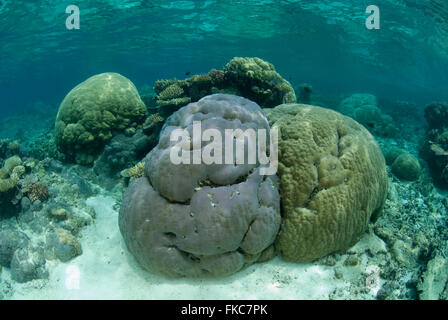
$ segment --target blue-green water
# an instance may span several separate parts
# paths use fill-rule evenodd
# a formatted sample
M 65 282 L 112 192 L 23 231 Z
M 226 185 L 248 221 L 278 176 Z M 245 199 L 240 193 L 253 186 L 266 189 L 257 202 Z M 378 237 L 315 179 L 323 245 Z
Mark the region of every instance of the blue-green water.
M 137 85 L 150 84 L 157 79 L 177 77 L 182 78 L 185 72 L 199 73 L 221 67 L 234 56 L 258 56 L 273 63 L 282 75 L 296 83 L 309 82 L 322 94 L 332 94 L 344 92 L 366 91 L 385 96 L 425 103 L 431 100 L 442 100 L 447 97 L 448 68 L 447 55 L 447 4 L 443 1 L 424 1 L 408 0 L 394 1 L 380 0 L 376 3 L 381 11 L 381 30 L 368 30 L 365 25 L 367 1 L 313 1 L 309 0 L 283 1 L 166 1 L 162 0 L 142 1 L 105 1 L 77 1 L 81 12 L 80 30 L 67 30 L 64 23 L 69 15 L 64 12 L 70 1 L 3 1 L 0 10 L 0 62 L 0 87 L 2 99 L 1 114 L 25 108 L 36 99 L 57 104 L 73 86 L 94 74 L 109 71 L 119 72 L 131 79 Z
M 66 1 L 52 0 L 0 0 L 0 299 L 434 299 L 448 299 L 448 0 L 319 0 L 91 0 Z M 256 113 L 264 127 L 290 126 L 280 115 L 284 112 L 299 125 L 284 130 L 281 140 L 296 139 L 301 143 L 282 144 L 278 182 L 272 182 L 272 194 L 262 190 L 261 181 L 249 199 L 260 198 L 255 206 L 272 209 L 276 215 L 257 232 L 262 235 L 274 234 L 261 250 L 247 253 L 242 244 L 256 218 L 240 236 L 239 245 L 224 252 L 239 257 L 234 261 L 219 260 L 223 244 L 217 241 L 218 254 L 208 247 L 215 235 L 231 238 L 244 223 L 236 218 L 225 229 L 213 213 L 221 205 L 210 192 L 201 203 L 163 195 L 168 188 L 185 188 L 190 168 L 173 173 L 146 154 L 159 150 L 159 136 L 168 126 L 181 126 L 171 114 L 183 106 L 183 112 L 205 96 L 215 92 L 239 95 L 206 97 L 214 120 L 226 107 L 222 99 L 239 108 L 252 98 L 265 110 Z M 189 227 L 188 222 L 166 219 L 163 232 L 132 250 L 132 242 L 147 230 L 127 231 L 125 214 L 139 210 L 148 215 L 156 212 L 163 216 L 200 203 L 187 217 L 198 220 L 191 233 L 213 237 L 195 246 L 175 237 Z M 289 259 L 280 236 L 288 231 L 288 209 L 312 219 L 334 213 L 334 221 L 298 235 L 308 239 L 334 238 L 345 244 L 332 248 L 333 242 L 311 246 L 313 252 L 331 247 L 325 254 L 311 252 L 307 259 Z M 207 188 L 220 190 L 246 184 L 253 171 L 248 171 L 233 182 L 218 183 L 208 176 L 194 185 L 193 194 Z M 238 74 L 238 60 L 243 67 L 270 62 L 277 72 L 253 76 L 255 68 Z M 66 22 L 73 12 L 65 13 L 70 4 L 79 7 L 79 29 L 68 29 Z M 368 28 L 366 22 L 372 13 L 365 10 L 370 5 L 377 5 L 379 29 Z M 360 177 L 361 184 L 333 196 L 332 190 Z M 289 110 L 271 107 L 295 101 L 322 107 L 326 110 L 295 105 Z M 168 254 L 145 257 L 160 240 Z M 308 127 L 320 128 L 321 121 L 325 129 L 309 136 Z M 72 94 L 72 89 L 84 82 L 85 91 Z M 206 280 L 194 279 L 196 275 L 220 275 Z M 357 121 L 340 120 L 333 110 Z M 235 117 L 245 124 L 243 107 Z M 256 209 L 245 203 L 241 215 Z M 329 150 L 314 151 L 327 143 L 334 144 Z M 95 75 L 106 82 L 83 81 Z M 182 81 L 160 82 L 156 80 L 175 78 Z M 346 144 L 344 134 L 356 136 Z M 343 238 L 358 228 L 352 239 Z M 214 262 L 204 267 L 201 259 Z M 309 164 L 297 165 L 303 157 Z M 180 254 L 172 259 L 170 249 Z M 167 174 L 156 181 L 159 171 Z M 206 223 L 197 218 L 204 212 Z M 307 114 L 319 114 L 318 121 Z M 296 248 L 307 247 L 298 241 Z M 186 276 L 173 280 L 172 275 Z M 349 123 L 341 129 L 340 122 Z

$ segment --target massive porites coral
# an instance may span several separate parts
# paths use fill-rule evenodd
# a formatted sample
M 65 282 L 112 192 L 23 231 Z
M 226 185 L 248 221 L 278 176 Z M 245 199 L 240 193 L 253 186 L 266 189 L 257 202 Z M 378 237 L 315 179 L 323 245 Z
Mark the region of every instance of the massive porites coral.
M 104 144 L 111 140 L 113 136 L 128 128 L 136 128 L 144 122 L 146 114 L 146 108 L 135 87 L 130 80 L 117 73 L 103 73 L 89 78 L 70 91 L 60 105 L 55 124 L 55 140 L 59 151 L 65 154 L 70 161 L 74 161 L 79 164 L 91 164 L 101 151 Z
M 278 171 L 280 192 L 282 201 L 283 217 L 281 230 L 277 238 L 276 247 L 285 260 L 301 262 L 316 259 L 348 248 L 356 242 L 364 232 L 371 217 L 376 218 L 382 209 L 387 194 L 387 178 L 385 160 L 379 147 L 370 133 L 362 126 L 352 119 L 331 110 L 307 105 L 288 104 L 265 110 L 270 124 L 279 128 L 279 164 Z
M 369 94 L 357 93 L 359 94 L 354 94 L 342 100 L 339 106 L 338 111 L 347 116 L 351 117 L 360 123 L 376 136 L 387 137 L 392 137 L 397 136 L 398 130 L 392 117 L 383 113 L 379 106 L 376 96 Z
M 186 129 L 194 140 L 192 124 L 199 120 L 203 130 L 212 128 L 218 130 L 224 139 L 224 129 L 264 129 L 269 132 L 268 121 L 258 105 L 244 98 L 223 94 L 216 94 L 203 98 L 180 109 L 168 119 L 162 131 L 158 145 L 147 155 L 145 176 L 133 181 L 125 192 L 119 218 L 119 226 L 127 247 L 141 265 L 150 271 L 176 277 L 213 277 L 224 276 L 234 273 L 258 260 L 265 260 L 273 251 L 272 245 L 278 232 L 280 224 L 280 203 L 276 175 L 266 176 L 260 174 L 261 165 L 257 164 L 174 164 L 170 161 L 170 154 L 174 147 L 181 146 L 183 151 L 191 155 L 194 149 L 191 143 L 180 143 L 169 139 L 174 129 Z M 200 150 L 204 151 L 211 143 L 203 143 Z M 235 139 L 243 139 L 241 135 Z M 221 158 L 225 159 L 224 151 Z

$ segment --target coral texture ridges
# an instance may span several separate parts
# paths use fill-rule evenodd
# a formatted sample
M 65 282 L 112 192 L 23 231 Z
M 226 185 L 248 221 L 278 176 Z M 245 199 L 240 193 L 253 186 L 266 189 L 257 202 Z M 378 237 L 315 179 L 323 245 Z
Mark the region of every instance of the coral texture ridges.
M 128 128 L 136 128 L 142 124 L 146 115 L 146 108 L 135 87 L 130 80 L 116 73 L 103 73 L 89 78 L 70 91 L 61 103 L 57 116 L 55 127 L 55 138 L 58 149 L 70 159 L 80 164 L 92 164 L 106 142 L 111 140 L 114 135 Z
M 282 199 L 283 221 L 276 245 L 284 258 L 293 261 L 309 261 L 331 253 L 344 250 L 357 241 L 364 231 L 371 217 L 376 215 L 381 211 L 385 201 L 387 186 L 387 177 L 384 158 L 378 145 L 370 133 L 355 121 L 336 112 L 323 108 L 305 105 L 289 104 L 265 110 L 271 125 L 280 128 L 279 155 L 279 186 Z

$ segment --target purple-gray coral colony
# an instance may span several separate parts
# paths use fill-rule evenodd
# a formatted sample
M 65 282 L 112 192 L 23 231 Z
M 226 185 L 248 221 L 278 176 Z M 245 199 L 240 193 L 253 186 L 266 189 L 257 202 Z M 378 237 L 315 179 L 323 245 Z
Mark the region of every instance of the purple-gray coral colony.
M 159 143 L 146 157 L 146 169 L 145 176 L 134 181 L 125 192 L 119 218 L 120 229 L 129 250 L 143 267 L 151 271 L 171 276 L 203 277 L 210 276 L 224 276 L 234 273 L 258 260 L 264 251 L 272 245 L 280 227 L 280 202 L 276 176 L 261 176 L 259 165 L 199 164 L 172 164 L 170 160 L 170 151 L 177 143 L 170 141 L 170 133 L 177 128 L 186 129 L 192 133 L 193 121 L 200 121 L 203 129 L 216 128 L 224 135 L 224 129 L 265 129 L 269 132 L 268 122 L 261 108 L 255 103 L 237 96 L 222 94 L 215 94 L 183 107 L 168 119 L 161 133 Z

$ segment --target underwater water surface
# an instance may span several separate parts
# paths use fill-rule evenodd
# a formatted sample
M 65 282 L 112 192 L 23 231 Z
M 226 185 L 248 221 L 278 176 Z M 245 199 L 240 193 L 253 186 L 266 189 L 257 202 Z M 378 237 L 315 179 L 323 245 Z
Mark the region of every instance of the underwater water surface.
M 444 0 L 346 0 L 342 1 L 280 0 L 103 0 L 55 1 L 0 0 L 0 299 L 448 299 L 448 2 Z M 194 118 L 209 128 L 279 129 L 279 169 L 271 179 L 257 175 L 261 165 L 225 167 L 177 167 L 168 161 L 170 128 L 192 129 Z

